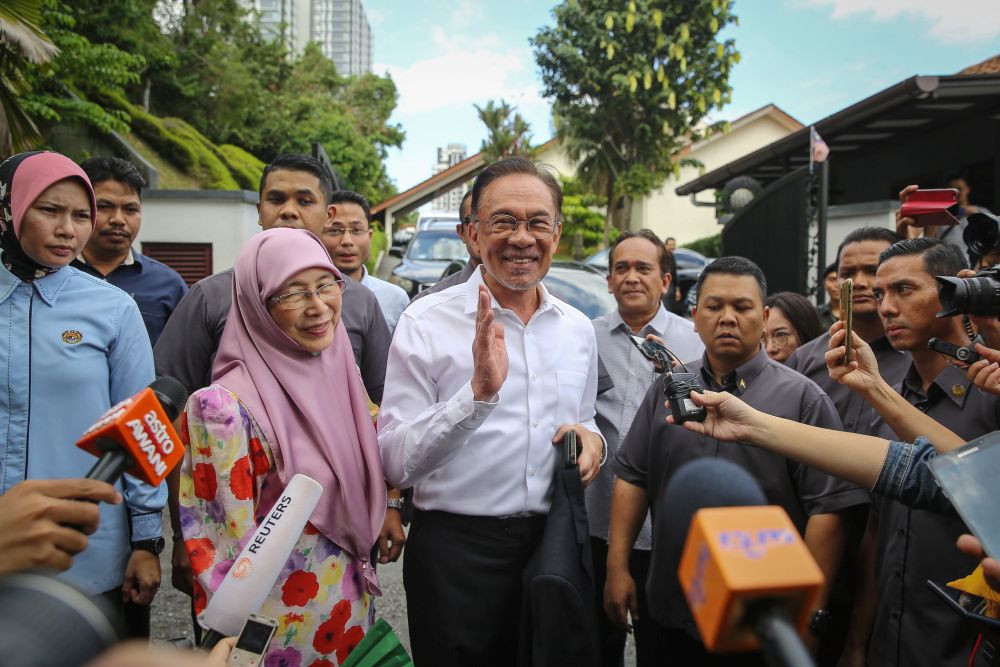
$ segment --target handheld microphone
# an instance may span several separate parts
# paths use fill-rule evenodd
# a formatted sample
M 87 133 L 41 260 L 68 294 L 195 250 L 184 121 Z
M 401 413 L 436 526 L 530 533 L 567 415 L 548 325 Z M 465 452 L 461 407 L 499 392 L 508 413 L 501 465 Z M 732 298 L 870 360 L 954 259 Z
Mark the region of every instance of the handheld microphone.
M 258 612 L 274 585 L 323 493 L 323 488 L 317 481 L 298 473 L 290 481 L 233 564 L 199 618 L 200 624 L 207 630 L 200 644 L 201 648 L 210 649 L 224 637 L 238 635 L 248 617 Z
M 187 391 L 181 383 L 172 377 L 164 376 L 157 379 L 145 389 L 113 406 L 83 434 L 76 446 L 98 457 L 98 461 L 86 475 L 86 479 L 95 479 L 113 484 L 126 472 L 151 486 L 158 486 L 183 457 L 183 446 L 171 423 L 179 414 L 187 399 Z
M 679 563 L 676 575 L 705 647 L 714 653 L 762 649 L 771 665 L 814 665 L 800 638 L 822 589 L 823 576 L 786 512 L 778 506 L 764 506 L 766 499 L 758 484 L 742 467 L 722 459 L 702 459 L 683 466 L 669 483 L 658 512 L 659 526 L 654 526 L 654 564 L 659 560 L 655 547 L 658 535 L 666 540 L 666 563 Z M 652 608 L 654 594 L 661 595 L 653 575 L 664 576 L 651 570 L 648 592 Z

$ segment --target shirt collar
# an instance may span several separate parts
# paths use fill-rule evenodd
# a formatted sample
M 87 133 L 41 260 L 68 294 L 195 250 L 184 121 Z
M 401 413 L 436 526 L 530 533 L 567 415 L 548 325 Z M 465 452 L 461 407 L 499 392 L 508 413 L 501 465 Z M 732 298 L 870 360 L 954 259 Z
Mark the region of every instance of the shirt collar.
M 665 309 L 661 302 L 657 312 L 651 320 L 644 325 L 639 335 L 643 336 L 650 334 L 662 335 L 666 330 L 669 321 L 666 309 Z M 621 327 L 627 334 L 631 335 L 633 330 L 626 324 L 621 316 L 620 312 L 617 308 L 608 315 L 608 328 L 609 332 L 613 332 Z
M 55 272 L 36 279 L 30 283 L 45 303 L 51 306 L 55 304 L 63 287 L 71 276 L 74 269 L 66 265 Z M 5 302 L 23 282 L 0 263 L 0 303 Z
M 912 363 L 903 380 L 902 387 L 902 393 L 905 398 L 916 397 L 919 401 L 934 399 L 938 394 L 948 397 L 957 407 L 962 408 L 970 390 L 971 383 L 966 377 L 965 372 L 955 366 L 949 364 L 936 376 L 925 394 L 922 381 L 915 367 Z
M 706 388 L 714 390 L 723 390 L 732 392 L 738 396 L 743 394 L 750 387 L 757 376 L 766 368 L 770 360 L 762 345 L 755 356 L 731 372 L 723 376 L 721 384 L 716 382 L 707 353 L 703 353 L 703 364 L 701 372 Z
M 485 285 L 483 278 L 483 264 L 476 268 L 465 283 L 466 295 L 464 311 L 466 315 L 475 314 L 478 309 L 478 303 L 479 285 Z M 540 301 L 537 314 L 554 308 L 562 314 L 566 314 L 558 301 L 552 297 L 541 281 L 536 287 L 540 292 Z M 491 308 L 496 309 L 502 308 L 490 291 Z
M 143 265 L 141 261 L 138 260 L 139 253 L 135 252 L 134 248 L 130 248 L 129 252 L 125 259 L 121 262 L 119 266 L 130 266 L 137 265 L 137 268 L 141 271 Z M 83 253 L 82 252 L 77 256 L 76 261 L 84 265 L 89 265 Z

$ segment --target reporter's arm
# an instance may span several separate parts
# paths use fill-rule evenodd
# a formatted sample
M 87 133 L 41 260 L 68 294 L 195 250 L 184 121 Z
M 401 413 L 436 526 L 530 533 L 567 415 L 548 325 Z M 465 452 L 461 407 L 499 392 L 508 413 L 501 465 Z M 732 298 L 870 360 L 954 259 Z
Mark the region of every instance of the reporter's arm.
M 618 478 L 615 482 L 610 519 L 607 568 L 607 579 L 604 592 L 604 601 L 605 611 L 612 622 L 631 632 L 631 626 L 628 622 L 628 615 L 634 621 L 639 618 L 637 588 L 629 570 L 629 563 L 631 552 L 648 510 L 648 497 L 645 489 Z

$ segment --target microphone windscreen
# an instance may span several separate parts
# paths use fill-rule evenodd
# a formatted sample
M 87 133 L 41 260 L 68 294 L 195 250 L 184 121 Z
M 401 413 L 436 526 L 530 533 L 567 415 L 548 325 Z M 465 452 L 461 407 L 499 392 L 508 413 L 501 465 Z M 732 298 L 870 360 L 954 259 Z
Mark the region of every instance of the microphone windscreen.
M 277 579 L 321 497 L 324 489 L 317 481 L 298 473 L 290 481 L 231 567 L 200 617 L 201 624 L 226 636 L 238 636 L 248 616 L 257 613 L 274 586 Z
M 160 403 L 166 415 L 171 422 L 176 419 L 185 406 L 188 396 L 187 388 L 176 379 L 170 376 L 159 376 L 149 386 L 153 391 Z
M 652 528 L 653 548 L 646 587 L 649 612 L 657 622 L 674 627 L 684 627 L 694 638 L 698 637 L 693 618 L 685 606 L 679 618 L 669 602 L 684 598 L 677 572 L 693 516 L 700 509 L 714 507 L 756 506 L 767 505 L 767 499 L 756 480 L 742 467 L 727 460 L 714 458 L 701 458 L 681 466 L 669 481 L 661 499 L 657 505 Z

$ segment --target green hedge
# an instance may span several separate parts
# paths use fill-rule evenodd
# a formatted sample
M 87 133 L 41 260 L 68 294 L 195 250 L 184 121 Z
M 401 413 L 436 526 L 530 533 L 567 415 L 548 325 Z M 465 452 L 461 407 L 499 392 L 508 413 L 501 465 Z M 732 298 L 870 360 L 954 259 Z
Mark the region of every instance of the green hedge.
M 681 247 L 696 251 L 709 258 L 717 258 L 721 256 L 721 233 L 716 235 L 696 240 L 682 245 Z
M 205 189 L 238 190 L 240 186 L 234 178 L 226 165 L 216 154 L 216 148 L 202 135 L 189 124 L 178 118 L 166 118 L 161 122 L 173 135 L 184 140 L 187 145 L 193 149 L 196 157 L 196 170 L 200 172 L 203 178 L 203 185 Z
M 370 274 L 374 275 L 377 269 L 375 263 L 381 253 L 387 250 L 388 242 L 385 232 L 377 228 L 373 230 L 370 256 L 366 264 L 367 269 Z
M 258 191 L 261 176 L 266 165 L 250 153 L 232 144 L 223 144 L 218 147 L 218 152 L 234 177 L 243 189 L 254 191 Z

